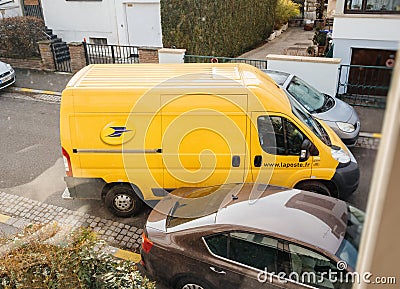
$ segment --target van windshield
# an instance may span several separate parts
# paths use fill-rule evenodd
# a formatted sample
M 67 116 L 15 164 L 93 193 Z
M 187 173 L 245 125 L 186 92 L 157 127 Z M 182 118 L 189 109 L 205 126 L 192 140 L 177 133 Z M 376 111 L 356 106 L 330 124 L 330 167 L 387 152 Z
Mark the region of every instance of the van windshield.
M 328 146 L 331 146 L 331 141 L 328 134 L 319 122 L 315 120 L 313 116 L 309 114 L 306 110 L 299 105 L 297 104 L 293 101 L 291 101 L 292 109 L 293 114 L 311 130 L 322 142 Z

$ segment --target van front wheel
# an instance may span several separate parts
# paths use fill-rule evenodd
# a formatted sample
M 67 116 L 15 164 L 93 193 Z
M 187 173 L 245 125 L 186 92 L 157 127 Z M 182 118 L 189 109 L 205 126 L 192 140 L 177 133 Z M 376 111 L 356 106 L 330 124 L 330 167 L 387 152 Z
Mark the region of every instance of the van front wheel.
M 311 181 L 307 182 L 304 182 L 297 185 L 294 187 L 297 189 L 313 192 L 318 193 L 322 195 L 330 196 L 331 194 L 327 186 L 324 184 L 320 182 L 316 181 Z
M 108 209 L 115 215 L 119 217 L 128 217 L 138 213 L 142 207 L 142 202 L 133 189 L 130 185 L 124 184 L 120 184 L 114 186 L 110 188 L 105 197 L 105 204 Z

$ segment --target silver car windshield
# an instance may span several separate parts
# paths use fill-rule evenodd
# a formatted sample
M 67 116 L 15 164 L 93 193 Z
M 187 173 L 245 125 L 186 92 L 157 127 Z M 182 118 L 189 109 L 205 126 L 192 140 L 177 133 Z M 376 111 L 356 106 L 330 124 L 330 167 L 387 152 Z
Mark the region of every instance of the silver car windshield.
M 287 87 L 287 91 L 311 113 L 317 112 L 321 110 L 324 106 L 326 102 L 326 98 L 324 94 L 320 92 L 296 76 L 294 76 Z

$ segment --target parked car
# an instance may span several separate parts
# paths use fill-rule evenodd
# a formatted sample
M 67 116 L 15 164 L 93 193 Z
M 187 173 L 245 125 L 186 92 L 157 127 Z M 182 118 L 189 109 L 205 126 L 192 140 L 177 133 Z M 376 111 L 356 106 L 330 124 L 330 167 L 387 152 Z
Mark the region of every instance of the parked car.
M 242 288 L 283 288 L 283 283 L 285 288 L 351 288 L 351 282 L 329 280 L 326 272 L 353 272 L 356 265 L 361 232 L 364 220 L 364 213 L 343 201 L 330 197 L 304 191 L 260 184 L 228 184 L 200 189 L 196 188 L 180 188 L 159 202 L 149 216 L 142 235 L 141 263 L 146 270 L 160 279 L 179 289 Z M 312 280 L 301 277 L 307 275 L 314 274 Z
M 8 64 L 0 61 L 0 89 L 2 89 L 14 83 L 15 81 L 15 73 L 12 67 Z
M 282 87 L 286 94 L 294 101 L 301 105 L 310 113 L 317 118 L 323 120 L 331 127 L 347 146 L 354 146 L 358 138 L 360 130 L 360 121 L 356 112 L 353 107 L 342 101 L 320 92 L 309 84 L 297 76 L 293 74 L 277 71 L 264 69 L 263 71 L 269 75 L 278 85 Z

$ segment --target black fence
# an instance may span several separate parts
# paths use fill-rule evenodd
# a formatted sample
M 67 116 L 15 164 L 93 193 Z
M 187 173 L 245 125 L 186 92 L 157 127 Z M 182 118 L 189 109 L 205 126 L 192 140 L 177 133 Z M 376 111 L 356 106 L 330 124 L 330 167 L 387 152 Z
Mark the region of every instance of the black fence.
M 267 60 L 250 59 L 244 58 L 237 58 L 221 57 L 207 56 L 189 55 L 185 55 L 185 60 L 184 58 L 185 63 L 246 63 L 254 66 L 260 69 L 267 69 Z
M 68 46 L 65 42 L 59 41 L 51 43 L 51 50 L 52 50 L 55 67 L 57 71 L 62 72 L 72 72 L 71 65 L 71 60 Z
M 122 63 L 139 63 L 139 59 L 138 48 L 133 46 L 114 45 L 92 44 L 83 42 L 85 51 L 86 61 L 86 65 L 93 64 L 99 64 Z
M 40 5 L 24 5 L 24 15 L 27 16 L 38 17 L 36 18 L 44 19 L 42 9 Z
M 390 85 L 393 71 L 393 67 L 379 66 L 348 65 L 347 65 L 341 65 L 339 69 L 339 78 L 337 88 L 337 97 L 344 100 L 352 105 L 385 108 L 386 104 L 386 100 Z

